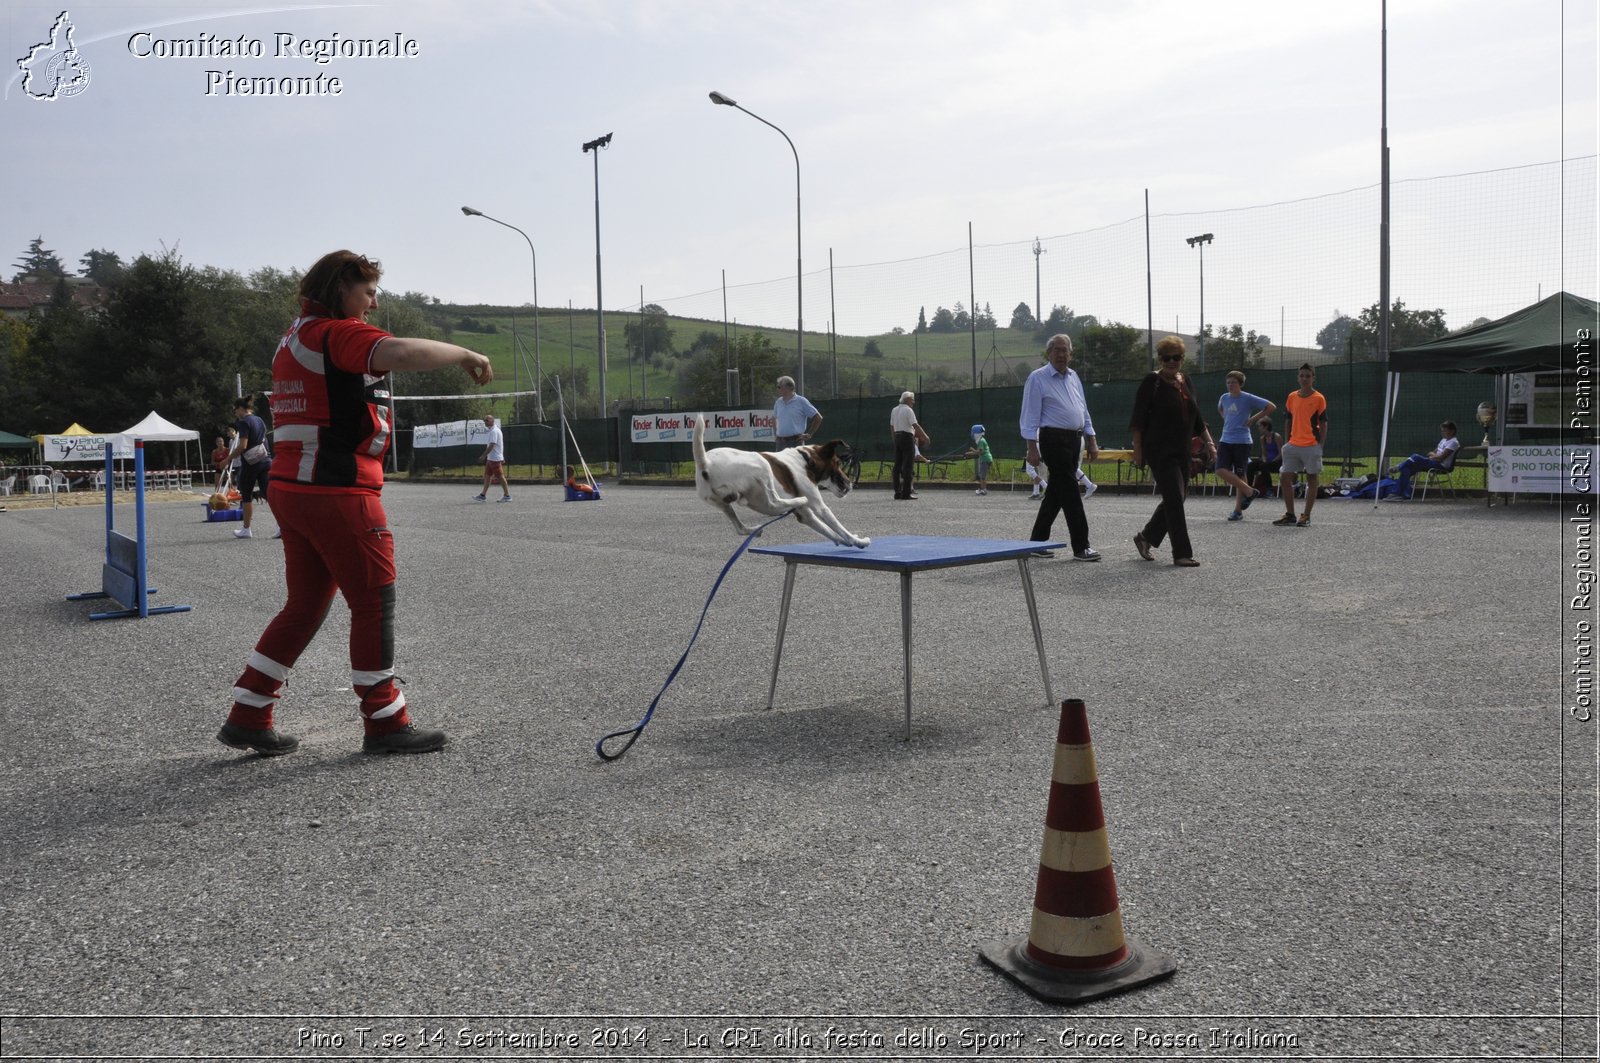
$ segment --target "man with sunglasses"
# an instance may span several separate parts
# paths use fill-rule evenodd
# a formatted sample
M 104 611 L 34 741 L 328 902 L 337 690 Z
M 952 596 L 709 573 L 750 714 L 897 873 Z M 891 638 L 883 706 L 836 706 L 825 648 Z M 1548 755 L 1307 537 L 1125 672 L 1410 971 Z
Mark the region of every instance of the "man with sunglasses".
M 1076 480 L 1081 450 L 1091 462 L 1100 453 L 1080 376 L 1070 369 L 1072 342 L 1069 336 L 1058 334 L 1048 340 L 1045 352 L 1048 362 L 1028 376 L 1023 393 L 1020 426 L 1028 463 L 1037 466 L 1041 461 L 1049 467 L 1049 479 L 1030 538 L 1041 542 L 1051 540 L 1051 528 L 1058 514 L 1065 512 L 1074 560 L 1097 563 L 1102 557 L 1090 544 L 1088 523 Z

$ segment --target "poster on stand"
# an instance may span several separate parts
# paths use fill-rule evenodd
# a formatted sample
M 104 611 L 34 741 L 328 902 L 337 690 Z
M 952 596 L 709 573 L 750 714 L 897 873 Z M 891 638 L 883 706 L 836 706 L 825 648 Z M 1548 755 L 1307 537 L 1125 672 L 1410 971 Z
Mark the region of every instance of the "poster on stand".
M 1488 490 L 1493 493 L 1516 494 L 1596 494 L 1596 446 L 1592 445 L 1564 446 L 1501 446 L 1488 448 L 1487 473 Z

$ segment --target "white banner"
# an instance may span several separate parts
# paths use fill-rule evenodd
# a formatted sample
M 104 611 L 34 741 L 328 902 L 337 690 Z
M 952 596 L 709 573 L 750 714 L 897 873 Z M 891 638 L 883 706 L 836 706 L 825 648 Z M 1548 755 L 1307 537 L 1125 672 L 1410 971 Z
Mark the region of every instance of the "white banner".
M 414 430 L 412 447 L 419 449 L 470 445 L 487 446 L 489 428 L 480 419 L 450 422 L 442 424 L 417 426 Z
M 743 410 L 712 412 L 706 414 L 708 422 L 706 440 L 708 444 L 735 442 L 771 442 L 775 437 L 775 419 L 771 408 L 763 410 Z M 630 417 L 630 430 L 633 443 L 688 442 L 692 436 L 695 413 L 674 412 L 670 413 L 635 414 Z
M 1573 446 L 1503 446 L 1488 448 L 1488 491 L 1499 493 L 1596 494 L 1596 468 L 1597 446 Z
M 52 463 L 95 461 L 103 464 L 108 441 L 113 448 L 114 457 L 121 459 L 130 459 L 134 457 L 133 439 L 118 434 L 81 436 L 75 435 L 45 436 L 43 450 L 45 463 Z

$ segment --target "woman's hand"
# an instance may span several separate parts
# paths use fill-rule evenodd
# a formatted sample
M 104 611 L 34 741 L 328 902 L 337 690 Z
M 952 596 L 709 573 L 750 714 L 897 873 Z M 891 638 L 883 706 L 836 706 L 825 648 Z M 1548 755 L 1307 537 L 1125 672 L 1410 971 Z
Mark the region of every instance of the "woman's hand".
M 492 366 L 489 359 L 485 356 L 477 352 L 462 348 L 463 356 L 458 364 L 471 376 L 475 383 L 482 385 L 491 382 L 494 377 Z

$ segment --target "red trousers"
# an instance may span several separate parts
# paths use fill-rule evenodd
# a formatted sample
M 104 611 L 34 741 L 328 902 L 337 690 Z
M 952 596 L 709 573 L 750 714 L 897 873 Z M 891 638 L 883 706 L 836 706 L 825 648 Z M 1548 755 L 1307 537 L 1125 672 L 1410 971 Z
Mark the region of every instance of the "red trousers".
M 393 664 L 395 584 L 394 543 L 379 496 L 372 492 L 316 493 L 269 487 L 271 508 L 282 532 L 288 600 L 260 637 L 233 691 L 234 700 L 227 722 L 250 729 L 270 729 L 285 679 L 324 621 L 336 590 L 342 594 L 351 612 L 350 651 L 353 690 L 358 694 L 366 734 L 377 735 L 400 729 L 410 723 L 404 697 L 395 684 Z

